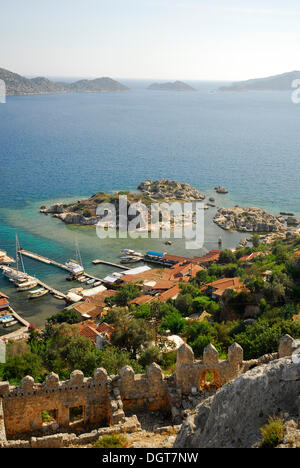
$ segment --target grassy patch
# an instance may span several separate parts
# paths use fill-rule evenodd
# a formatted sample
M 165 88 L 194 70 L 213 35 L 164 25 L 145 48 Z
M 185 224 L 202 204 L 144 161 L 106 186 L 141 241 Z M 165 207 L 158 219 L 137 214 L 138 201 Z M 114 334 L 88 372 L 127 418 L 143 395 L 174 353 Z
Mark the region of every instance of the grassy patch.
M 121 434 L 115 434 L 111 435 L 105 435 L 101 437 L 95 443 L 93 448 L 102 449 L 125 448 L 127 447 L 127 441 L 126 437 Z
M 282 419 L 278 418 L 274 418 L 270 417 L 267 424 L 261 428 L 261 432 L 263 439 L 260 445 L 261 448 L 274 448 L 278 446 L 283 440 L 284 434 L 284 425 Z

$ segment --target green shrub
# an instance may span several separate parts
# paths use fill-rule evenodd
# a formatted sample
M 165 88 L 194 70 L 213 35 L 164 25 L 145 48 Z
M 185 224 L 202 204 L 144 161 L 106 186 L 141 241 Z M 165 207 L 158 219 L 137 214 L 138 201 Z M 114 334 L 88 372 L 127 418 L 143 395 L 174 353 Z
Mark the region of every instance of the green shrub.
M 120 434 L 114 434 L 112 435 L 105 435 L 101 437 L 95 443 L 93 448 L 102 449 L 126 448 L 127 444 L 127 438 Z
M 274 448 L 278 446 L 282 442 L 284 434 L 284 425 L 282 419 L 278 418 L 274 418 L 270 417 L 268 421 L 268 424 L 264 425 L 261 429 L 261 433 L 263 437 L 261 444 L 260 443 L 261 448 Z

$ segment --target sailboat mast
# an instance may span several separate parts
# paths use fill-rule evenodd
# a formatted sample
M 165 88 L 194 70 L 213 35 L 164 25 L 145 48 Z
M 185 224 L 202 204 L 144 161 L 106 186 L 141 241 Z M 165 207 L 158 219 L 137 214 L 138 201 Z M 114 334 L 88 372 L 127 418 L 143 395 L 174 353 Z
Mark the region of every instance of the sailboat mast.
M 25 273 L 25 269 L 22 255 L 20 249 L 20 245 L 18 240 L 18 236 L 16 232 L 16 255 L 17 267 L 17 271 L 19 271 L 19 260 L 20 260 L 23 273 Z
M 80 265 L 82 268 L 83 266 L 83 264 L 81 255 L 78 242 L 77 239 L 75 243 L 76 247 L 76 259 Z

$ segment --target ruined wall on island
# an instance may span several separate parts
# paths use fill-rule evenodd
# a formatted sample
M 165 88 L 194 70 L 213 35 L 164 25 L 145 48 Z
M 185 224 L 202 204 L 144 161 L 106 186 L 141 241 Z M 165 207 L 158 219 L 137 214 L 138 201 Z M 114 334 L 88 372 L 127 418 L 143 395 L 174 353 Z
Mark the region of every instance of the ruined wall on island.
M 150 365 L 146 374 L 137 376 L 131 367 L 125 366 L 117 376 L 109 376 L 104 369 L 97 369 L 93 377 L 86 379 L 81 371 L 74 371 L 68 381 L 61 382 L 56 374 L 50 374 L 43 384 L 35 384 L 33 377 L 25 377 L 19 387 L 10 386 L 8 382 L 0 382 L 0 447 L 19 443 L 10 441 L 23 436 L 27 441 L 19 442 L 20 446 L 27 444 L 30 434 L 37 435 L 56 434 L 60 431 L 66 433 L 76 429 L 79 423 L 81 429 L 85 427 L 119 427 L 126 423 L 125 411 L 131 412 L 166 410 L 171 413 L 173 423 L 178 424 L 182 422 L 185 399 L 192 401 L 195 395 L 203 401 L 207 390 L 216 389 L 234 380 L 251 369 L 279 358 L 292 355 L 299 344 L 287 335 L 281 339 L 278 353 L 267 355 L 255 360 L 243 361 L 243 350 L 236 342 L 228 350 L 228 359 L 221 361 L 215 347 L 211 345 L 206 347 L 201 361 L 195 360 L 193 350 L 185 343 L 178 349 L 176 371 L 172 376 L 163 375 L 160 367 L 156 364 Z M 51 412 L 53 418 L 48 425 L 42 421 L 42 411 Z M 82 410 L 80 421 L 72 421 L 71 414 L 74 408 Z M 68 436 L 60 434 L 62 440 Z

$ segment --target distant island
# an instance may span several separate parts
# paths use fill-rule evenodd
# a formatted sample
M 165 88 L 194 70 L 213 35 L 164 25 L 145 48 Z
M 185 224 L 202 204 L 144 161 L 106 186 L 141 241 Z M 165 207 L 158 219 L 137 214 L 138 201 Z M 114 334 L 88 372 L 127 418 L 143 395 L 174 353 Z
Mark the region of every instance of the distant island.
M 219 87 L 219 91 L 225 92 L 229 92 L 258 91 L 287 91 L 292 89 L 292 82 L 296 79 L 300 79 L 300 71 L 295 71 L 291 72 L 282 74 L 259 79 L 254 79 L 232 83 L 231 85 Z
M 196 91 L 196 89 L 185 83 L 180 81 L 174 81 L 176 82 L 159 83 L 155 83 L 151 84 L 148 88 L 148 90 L 152 90 L 173 91 Z
M 111 78 L 105 77 L 92 80 L 81 80 L 73 83 L 55 82 L 42 77 L 40 77 L 29 79 L 17 74 L 2 68 L 0 68 L 0 79 L 4 81 L 6 85 L 6 91 L 7 95 L 23 95 L 46 94 L 54 94 L 74 92 L 106 92 L 129 91 L 129 88 Z

